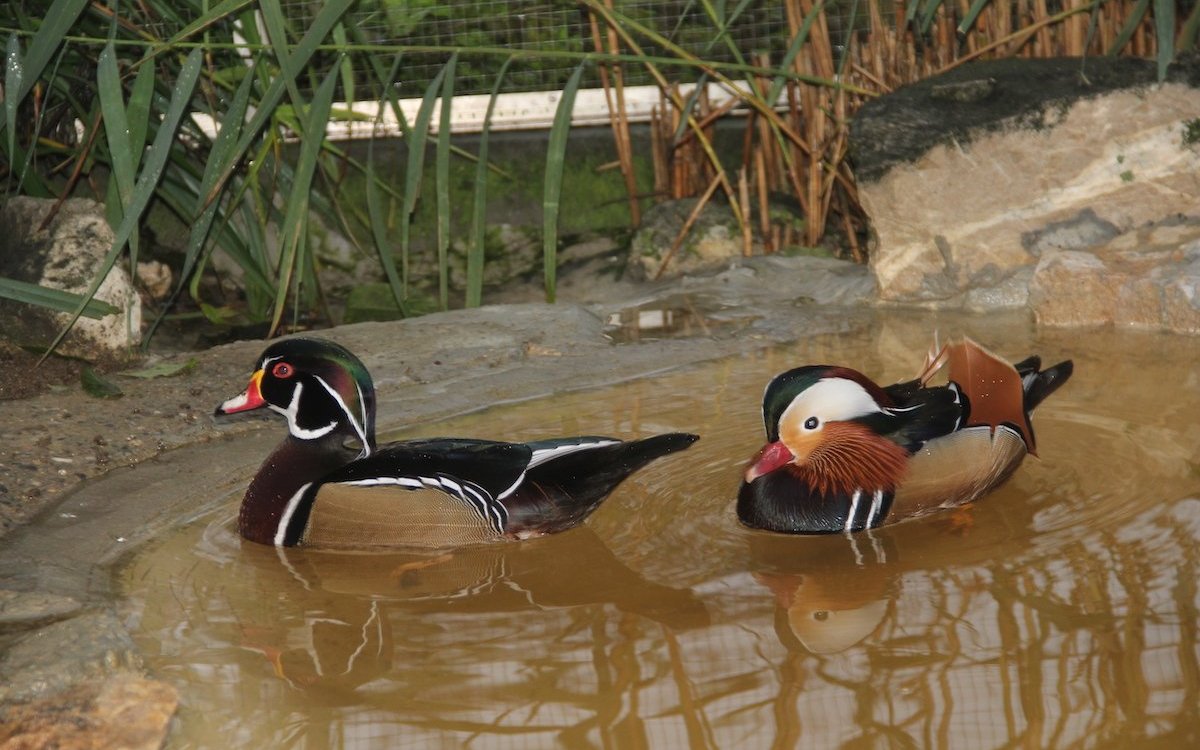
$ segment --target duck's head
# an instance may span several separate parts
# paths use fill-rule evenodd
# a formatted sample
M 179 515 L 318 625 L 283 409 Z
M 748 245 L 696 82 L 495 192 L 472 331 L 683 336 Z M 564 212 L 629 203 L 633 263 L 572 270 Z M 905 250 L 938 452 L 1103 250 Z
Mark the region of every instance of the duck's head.
M 214 413 L 224 415 L 266 407 L 286 416 L 290 435 L 295 439 L 309 441 L 333 436 L 355 439 L 362 443 L 364 455 L 370 453 L 374 446 L 374 386 L 368 371 L 358 358 L 342 346 L 320 339 L 295 338 L 275 342 L 261 354 L 245 391 L 219 405 Z
M 851 453 L 869 455 L 880 450 L 895 453 L 888 446 L 877 447 L 876 433 L 870 426 L 873 420 L 886 416 L 892 401 L 883 390 L 864 375 L 848 368 L 819 365 L 792 369 L 773 378 L 765 390 L 763 402 L 763 418 L 768 441 L 747 467 L 744 480 L 748 483 L 766 474 L 788 467 L 835 474 L 850 470 L 843 458 Z

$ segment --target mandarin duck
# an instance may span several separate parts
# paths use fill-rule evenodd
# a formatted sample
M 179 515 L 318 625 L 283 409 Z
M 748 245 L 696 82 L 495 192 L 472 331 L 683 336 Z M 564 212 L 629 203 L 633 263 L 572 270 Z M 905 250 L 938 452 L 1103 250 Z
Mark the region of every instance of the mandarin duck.
M 675 432 L 629 441 L 593 436 L 566 437 L 519 443 L 463 438 L 418 439 L 378 446 L 375 437 L 375 393 L 372 379 L 362 362 L 346 349 L 327 340 L 295 338 L 274 343 L 263 352 L 245 391 L 217 406 L 216 415 L 227 415 L 266 407 L 286 417 L 288 434 L 263 463 L 246 490 L 238 516 L 239 533 L 248 540 L 277 546 L 366 547 L 395 546 L 436 548 L 507 539 L 523 539 L 562 531 L 581 523 L 627 477 L 656 458 L 689 447 L 699 436 Z
M 749 527 L 788 533 L 850 533 L 972 502 L 1000 485 L 1013 474 L 1027 453 L 1036 453 L 1030 413 L 1072 375 L 1073 363 L 1067 360 L 1043 371 L 1037 355 L 1012 365 L 966 338 L 930 354 L 918 378 L 882 387 L 853 369 L 829 365 L 807 366 L 787 371 L 770 380 L 763 397 L 763 416 L 768 442 L 748 464 L 738 494 L 737 511 L 740 522 Z M 945 366 L 949 383 L 935 387 L 929 381 Z

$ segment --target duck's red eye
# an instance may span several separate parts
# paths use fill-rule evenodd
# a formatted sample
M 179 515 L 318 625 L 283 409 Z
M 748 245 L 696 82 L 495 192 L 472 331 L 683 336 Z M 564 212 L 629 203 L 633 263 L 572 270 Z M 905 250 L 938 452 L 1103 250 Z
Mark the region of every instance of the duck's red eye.
M 287 363 L 281 362 L 275 365 L 272 370 L 272 373 L 275 377 L 283 379 L 291 377 L 294 372 L 293 368 Z

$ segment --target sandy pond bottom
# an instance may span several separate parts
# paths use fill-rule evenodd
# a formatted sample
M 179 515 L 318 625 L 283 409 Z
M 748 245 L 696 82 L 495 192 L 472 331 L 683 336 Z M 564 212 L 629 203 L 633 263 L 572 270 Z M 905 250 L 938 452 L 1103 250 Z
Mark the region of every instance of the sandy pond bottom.
M 1194 746 L 1200 739 L 1200 467 L 1200 341 L 1159 335 L 1001 330 L 966 321 L 961 329 L 1014 360 L 1036 351 L 1049 362 L 1074 358 L 1076 376 L 1034 416 L 1040 450 L 1006 486 L 972 508 L 851 537 L 785 537 L 744 530 L 735 522 L 733 500 L 743 462 L 762 444 L 757 402 L 770 375 L 797 364 L 836 361 L 888 381 L 913 376 L 929 341 L 930 327 L 893 321 L 852 336 L 823 338 L 612 388 L 491 410 L 404 434 L 529 438 L 574 432 L 632 436 L 672 430 L 698 431 L 704 438 L 687 452 L 661 460 L 625 483 L 584 527 L 551 538 L 446 552 L 366 554 L 276 550 L 240 541 L 232 527 L 238 499 L 262 455 L 243 448 L 205 506 L 120 566 L 121 611 L 153 675 L 177 685 L 183 699 L 170 748 L 388 747 L 1053 747 Z

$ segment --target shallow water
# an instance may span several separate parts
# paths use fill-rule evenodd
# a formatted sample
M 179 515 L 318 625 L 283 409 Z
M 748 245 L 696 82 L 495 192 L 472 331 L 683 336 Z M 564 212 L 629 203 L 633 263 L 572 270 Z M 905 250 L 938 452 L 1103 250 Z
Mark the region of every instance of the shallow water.
M 151 543 L 119 570 L 122 610 L 152 673 L 179 686 L 183 703 L 169 747 L 835 747 L 1035 747 L 1190 746 L 1200 740 L 1200 655 L 1197 581 L 1200 541 L 1200 340 L 1155 335 L 998 329 L 981 321 L 890 321 L 858 335 L 819 339 L 608 389 L 501 408 L 406 433 L 529 439 L 553 434 L 604 433 L 627 437 L 671 430 L 698 431 L 704 438 L 686 453 L 662 459 L 628 480 L 583 527 L 542 540 L 437 553 L 359 554 L 278 550 L 241 542 L 232 527 L 238 498 L 261 456 L 244 454 L 189 522 Z M 847 364 L 887 382 L 916 374 L 933 325 L 972 336 L 1014 360 L 1039 351 L 1048 363 L 1073 357 L 1076 375 L 1034 415 L 1040 451 L 1008 484 L 972 508 L 848 537 L 788 537 L 740 529 L 732 511 L 740 469 L 762 440 L 757 404 L 767 378 L 793 365 L 820 362 Z

